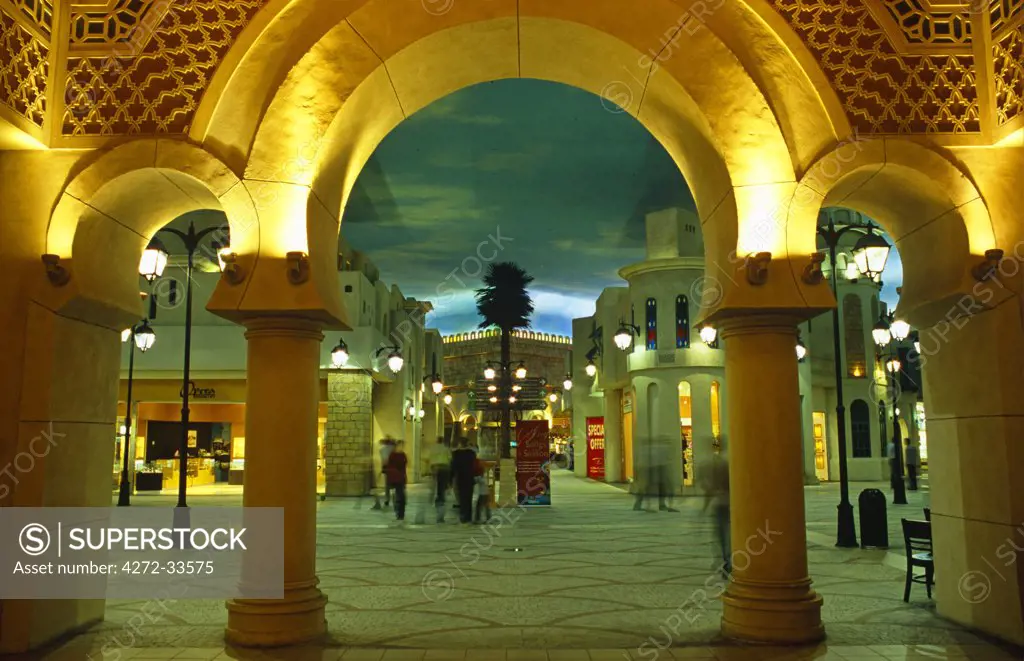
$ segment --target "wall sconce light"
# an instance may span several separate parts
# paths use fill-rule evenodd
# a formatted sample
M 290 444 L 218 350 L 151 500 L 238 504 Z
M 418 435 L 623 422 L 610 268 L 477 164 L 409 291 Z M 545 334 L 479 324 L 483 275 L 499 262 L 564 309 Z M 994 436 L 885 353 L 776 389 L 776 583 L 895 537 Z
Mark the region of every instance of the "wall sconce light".
M 238 285 L 244 281 L 245 276 L 243 271 L 237 262 L 237 254 L 229 250 L 225 249 L 218 253 L 218 257 L 220 264 L 222 273 L 226 281 L 232 285 Z
M 768 275 L 768 266 L 772 256 L 770 252 L 760 252 L 748 256 L 746 260 L 746 274 L 748 283 L 752 285 L 762 285 L 766 283 Z
M 815 285 L 819 284 L 823 281 L 824 277 L 822 266 L 825 256 L 823 253 L 813 253 L 810 257 L 810 263 L 805 266 L 802 277 L 804 283 L 810 285 Z
M 292 251 L 287 253 L 286 257 L 287 261 L 287 270 L 289 282 L 294 285 L 305 283 L 309 279 L 310 269 L 309 259 L 306 253 L 299 251 Z
M 67 268 L 60 264 L 60 256 L 53 254 L 43 254 L 42 261 L 46 270 L 46 274 L 49 280 L 53 285 L 58 287 L 66 285 L 70 280 L 71 276 L 70 272 Z
M 992 277 L 1003 258 L 1004 254 L 1003 250 L 999 249 L 991 249 L 985 251 L 984 260 L 973 267 L 971 272 L 974 278 L 979 281 L 984 281 Z

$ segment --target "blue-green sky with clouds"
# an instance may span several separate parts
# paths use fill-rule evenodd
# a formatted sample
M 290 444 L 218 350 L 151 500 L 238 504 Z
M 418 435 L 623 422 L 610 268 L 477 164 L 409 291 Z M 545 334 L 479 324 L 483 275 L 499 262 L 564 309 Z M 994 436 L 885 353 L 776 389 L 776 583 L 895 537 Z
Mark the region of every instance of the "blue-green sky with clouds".
M 472 291 L 480 285 L 481 258 L 516 261 L 536 278 L 532 291 L 535 302 L 534 329 L 571 335 L 571 318 L 592 314 L 595 300 L 604 287 L 626 284 L 615 275 L 619 267 L 644 259 L 644 213 L 670 206 L 693 207 L 691 195 L 678 169 L 666 152 L 634 118 L 589 93 L 558 84 L 531 80 L 506 80 L 469 87 L 436 102 L 405 120 L 381 143 L 359 178 L 343 219 L 342 234 L 352 247 L 368 254 L 387 283 L 398 283 L 405 295 L 436 302 L 429 323 L 446 334 L 474 329 L 479 322 Z

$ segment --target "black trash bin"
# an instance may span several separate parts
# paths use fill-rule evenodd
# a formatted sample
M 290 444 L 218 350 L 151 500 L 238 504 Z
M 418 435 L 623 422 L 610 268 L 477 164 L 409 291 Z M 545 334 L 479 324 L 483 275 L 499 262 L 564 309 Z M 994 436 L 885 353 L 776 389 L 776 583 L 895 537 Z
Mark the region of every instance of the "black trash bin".
M 865 489 L 860 494 L 858 499 L 861 536 L 861 548 L 888 549 L 888 533 L 886 509 L 886 495 L 878 489 Z

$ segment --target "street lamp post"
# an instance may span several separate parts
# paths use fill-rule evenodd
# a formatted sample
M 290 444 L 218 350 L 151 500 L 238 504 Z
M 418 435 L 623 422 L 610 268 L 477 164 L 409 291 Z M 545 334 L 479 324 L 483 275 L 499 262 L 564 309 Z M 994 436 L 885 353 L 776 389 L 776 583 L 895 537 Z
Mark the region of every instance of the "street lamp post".
M 892 428 L 893 448 L 893 456 L 890 468 L 891 472 L 891 484 L 893 491 L 893 504 L 907 505 L 905 484 L 903 477 L 903 463 L 902 434 L 899 426 L 898 407 L 898 397 L 900 389 L 897 385 L 901 368 L 901 364 L 896 352 L 896 343 L 904 341 L 910 335 L 910 326 L 904 321 L 897 319 L 888 322 L 883 319 L 877 323 L 873 332 L 876 342 L 881 347 L 889 346 L 889 358 L 885 363 L 886 370 L 893 382 L 891 404 L 893 424 Z
M 124 428 L 123 468 L 119 486 L 118 506 L 129 506 L 132 489 L 129 471 L 129 458 L 130 438 L 132 423 L 132 399 L 134 356 L 136 345 L 143 354 L 155 343 L 155 333 L 149 325 L 147 320 L 143 320 L 141 323 L 126 330 L 122 335 L 122 341 L 130 342 L 129 355 L 129 364 L 126 399 L 126 410 Z
M 212 227 L 196 232 L 194 223 L 190 222 L 187 233 L 169 227 L 159 230 L 158 234 L 162 232 L 177 236 L 182 242 L 187 252 L 186 290 L 185 331 L 182 387 L 181 429 L 179 447 L 179 478 L 177 507 L 183 512 L 187 507 L 186 496 L 187 484 L 188 449 L 188 428 L 190 416 L 189 402 L 190 390 L 190 369 L 192 314 L 192 281 L 195 253 L 204 238 L 214 232 L 224 232 L 223 227 Z M 162 250 L 158 243 L 155 250 Z M 153 242 L 150 249 L 154 249 Z M 163 250 L 165 257 L 167 253 Z
M 837 230 L 831 216 L 826 227 L 818 227 L 817 231 L 828 247 L 831 272 L 831 283 L 836 305 L 832 312 L 834 357 L 836 388 L 836 415 L 840 481 L 840 502 L 836 509 L 838 513 L 836 546 L 852 548 L 858 546 L 852 506 L 849 497 L 849 486 L 845 407 L 843 393 L 843 384 L 838 287 L 837 247 L 842 236 L 851 231 L 868 231 L 857 242 L 854 249 L 854 259 L 859 272 L 872 279 L 883 270 L 888 254 L 888 245 L 884 239 L 873 233 L 871 226 L 846 225 Z

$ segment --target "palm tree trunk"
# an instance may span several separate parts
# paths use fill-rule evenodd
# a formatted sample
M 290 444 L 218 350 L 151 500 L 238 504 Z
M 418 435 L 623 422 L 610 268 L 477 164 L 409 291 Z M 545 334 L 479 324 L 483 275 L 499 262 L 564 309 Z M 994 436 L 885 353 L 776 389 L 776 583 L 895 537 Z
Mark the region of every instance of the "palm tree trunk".
M 502 328 L 501 333 L 501 363 L 502 367 L 501 376 L 501 458 L 511 458 L 511 414 L 509 398 L 512 394 L 512 384 L 510 360 L 510 344 L 511 330 Z

